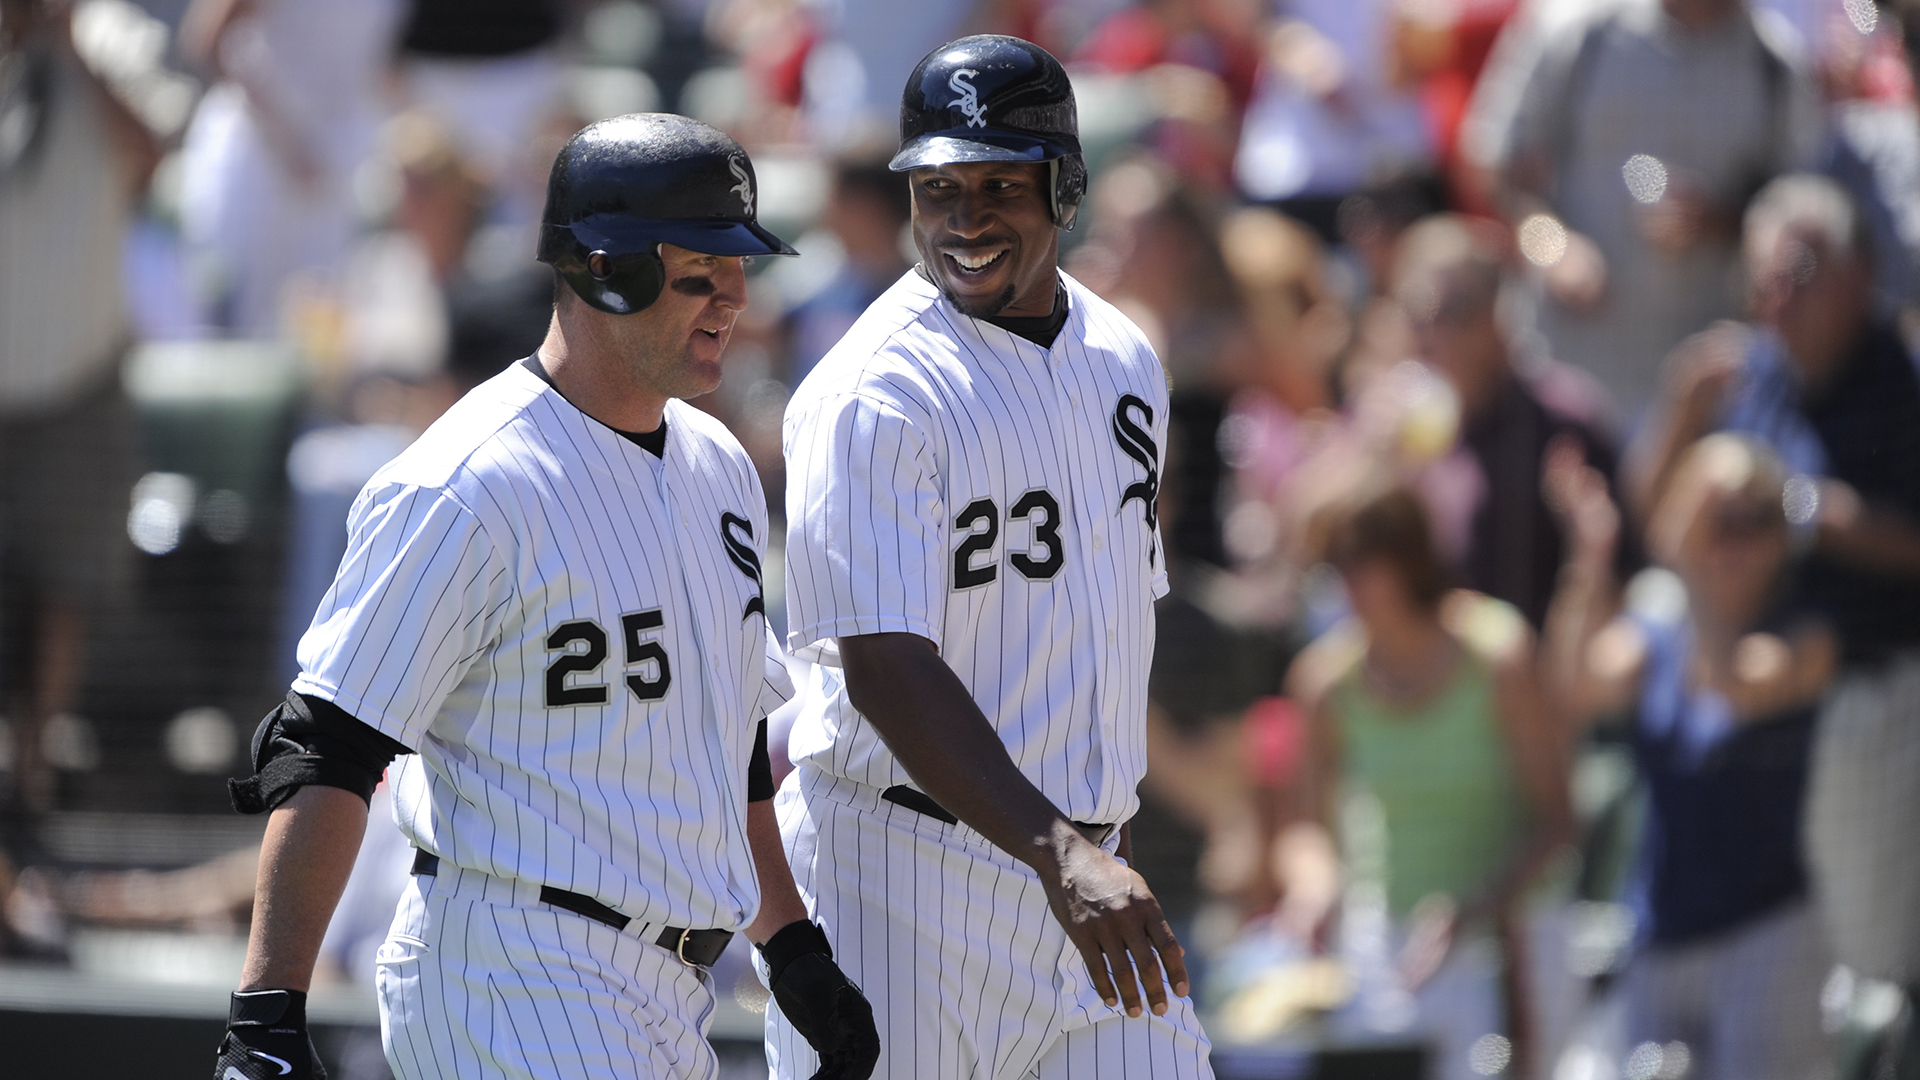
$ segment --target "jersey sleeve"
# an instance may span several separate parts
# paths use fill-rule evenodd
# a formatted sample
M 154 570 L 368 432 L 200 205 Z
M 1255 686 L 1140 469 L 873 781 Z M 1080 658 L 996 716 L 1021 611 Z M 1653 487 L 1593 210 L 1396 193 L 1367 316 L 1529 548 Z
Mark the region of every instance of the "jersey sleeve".
M 507 564 L 476 516 L 447 491 L 427 487 L 396 485 L 364 492 L 350 515 L 348 548 L 335 579 L 298 646 L 301 671 L 293 689 L 331 702 L 378 731 L 416 751 L 445 698 L 498 631 L 512 588 Z
M 878 633 L 912 633 L 940 645 L 946 598 L 944 513 L 934 460 L 925 433 L 892 404 L 866 395 L 850 393 L 823 397 L 788 416 L 786 435 L 787 467 L 789 648 L 800 659 L 837 666 L 836 638 Z
M 765 575 L 769 568 L 768 549 L 771 528 L 765 494 L 757 470 L 743 451 L 737 456 L 742 493 L 753 525 L 752 544 L 762 575 L 761 583 L 763 599 L 763 670 L 747 719 L 749 724 L 761 724 L 764 732 L 764 721 L 769 714 L 794 697 L 796 692 L 787 665 L 787 657 L 770 625 L 764 617 Z
M 785 655 L 772 631 L 769 627 L 766 632 L 763 673 L 758 696 L 749 718 L 750 722 L 761 722 L 771 713 L 794 696 L 795 689 L 785 662 Z

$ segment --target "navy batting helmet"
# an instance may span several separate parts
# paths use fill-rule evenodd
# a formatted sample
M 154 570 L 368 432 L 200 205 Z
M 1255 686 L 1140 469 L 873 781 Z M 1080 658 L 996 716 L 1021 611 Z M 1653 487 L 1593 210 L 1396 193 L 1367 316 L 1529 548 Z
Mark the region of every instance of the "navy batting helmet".
M 1043 48 L 1021 39 L 1003 35 L 975 35 L 951 41 L 926 56 L 909 77 L 902 100 L 900 118 L 902 147 L 889 164 L 897 172 L 923 166 L 982 161 L 1047 161 L 1052 174 L 1052 209 L 1056 225 L 1071 229 L 1088 182 L 1077 131 L 1077 111 L 1071 83 L 1062 65 Z
M 757 185 L 751 161 L 735 139 L 704 123 L 674 114 L 641 113 L 600 121 L 575 134 L 557 156 L 550 174 L 537 254 L 538 261 L 551 265 L 586 303 L 607 313 L 628 314 L 644 310 L 659 296 L 666 275 L 657 248 L 662 241 L 705 254 L 734 256 L 798 254 L 756 221 Z

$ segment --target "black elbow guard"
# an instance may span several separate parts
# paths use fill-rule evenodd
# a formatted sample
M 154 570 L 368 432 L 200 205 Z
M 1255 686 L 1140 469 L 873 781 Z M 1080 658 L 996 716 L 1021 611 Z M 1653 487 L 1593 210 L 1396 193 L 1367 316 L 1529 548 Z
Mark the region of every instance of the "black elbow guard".
M 349 790 L 368 802 L 387 765 L 398 755 L 410 752 L 406 747 L 356 719 L 329 701 L 290 692 L 285 701 L 264 717 L 252 738 L 253 775 L 245 780 L 228 780 L 229 792 L 235 811 L 246 814 L 264 813 L 277 807 L 301 787 L 312 784 Z
M 773 783 L 768 741 L 768 723 L 763 718 L 759 723 L 755 744 L 749 762 L 747 796 L 748 802 L 758 802 L 773 799 L 777 793 L 777 786 Z

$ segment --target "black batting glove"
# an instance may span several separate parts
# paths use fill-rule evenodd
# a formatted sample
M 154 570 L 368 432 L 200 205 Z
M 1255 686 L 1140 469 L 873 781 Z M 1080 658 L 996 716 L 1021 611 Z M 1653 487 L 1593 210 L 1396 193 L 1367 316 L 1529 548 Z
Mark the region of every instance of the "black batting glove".
M 312 1043 L 306 1025 L 306 993 L 288 990 L 262 990 L 233 993 L 230 1000 L 229 1022 L 216 1059 L 215 1080 L 326 1080 L 327 1074 Z
M 811 1080 L 865 1080 L 871 1075 L 880 1054 L 880 1042 L 869 1001 L 832 960 L 831 946 L 820 926 L 802 919 L 779 930 L 761 949 L 773 996 L 783 1014 L 820 1057 L 821 1066 Z

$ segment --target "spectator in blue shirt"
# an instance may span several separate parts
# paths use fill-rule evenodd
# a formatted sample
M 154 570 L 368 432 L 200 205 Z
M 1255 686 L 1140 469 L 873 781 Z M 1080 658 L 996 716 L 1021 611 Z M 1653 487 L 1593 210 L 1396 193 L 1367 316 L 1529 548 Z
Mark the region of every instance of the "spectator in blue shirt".
M 1694 1080 L 1808 1080 L 1821 1074 L 1831 1048 L 1821 1030 L 1820 989 L 1833 961 L 1808 894 L 1808 875 L 1800 828 L 1816 711 L 1834 670 L 1837 646 L 1824 622 L 1792 607 L 1789 529 L 1783 508 L 1786 474 L 1777 456 L 1751 437 L 1717 432 L 1682 450 L 1645 530 L 1647 549 L 1684 590 L 1685 603 L 1668 612 L 1623 604 L 1611 568 L 1620 525 L 1602 474 L 1581 462 L 1577 446 L 1564 442 L 1548 454 L 1547 493 L 1565 518 L 1570 552 L 1543 639 L 1545 681 L 1570 735 L 1604 718 L 1628 717 L 1627 735 L 1647 796 L 1648 814 L 1630 897 L 1640 917 L 1641 944 L 1620 981 L 1626 1044 L 1686 1045 Z
M 1798 602 L 1822 610 L 1840 636 L 1845 667 L 1822 706 L 1812 744 L 1806 801 L 1807 863 L 1820 911 L 1839 959 L 1860 976 L 1903 985 L 1910 1003 L 1920 1006 L 1920 864 L 1911 858 L 1912 825 L 1920 819 L 1920 671 L 1920 375 L 1895 326 L 1875 311 L 1869 231 L 1842 188 L 1823 178 L 1793 175 L 1773 182 L 1758 195 L 1746 215 L 1744 244 L 1751 291 L 1752 325 L 1720 325 L 1682 346 L 1671 360 L 1666 396 L 1629 456 L 1627 487 L 1642 508 L 1658 504 L 1680 453 L 1699 433 L 1719 428 L 1747 433 L 1772 445 L 1798 474 L 1786 486 L 1784 504 L 1806 558 L 1798 576 Z M 1920 1048 L 1909 1046 L 1904 1070 L 1920 1062 Z
M 1798 475 L 1789 486 L 1789 514 L 1809 555 L 1800 577 L 1801 600 L 1824 610 L 1837 626 L 1849 663 L 1875 665 L 1920 642 L 1920 375 L 1895 326 L 1875 312 L 1869 230 L 1844 190 L 1828 179 L 1797 174 L 1776 180 L 1760 193 L 1747 214 L 1744 245 L 1751 290 L 1752 324 L 1721 323 L 1683 344 L 1670 360 L 1666 392 L 1629 455 L 1627 491 L 1642 512 L 1657 502 L 1681 450 L 1714 429 L 1744 432 L 1772 446 Z

